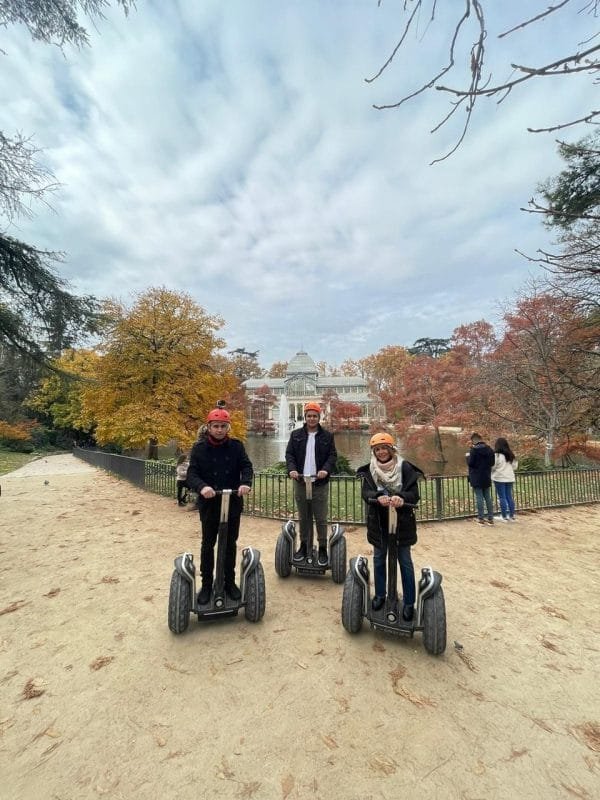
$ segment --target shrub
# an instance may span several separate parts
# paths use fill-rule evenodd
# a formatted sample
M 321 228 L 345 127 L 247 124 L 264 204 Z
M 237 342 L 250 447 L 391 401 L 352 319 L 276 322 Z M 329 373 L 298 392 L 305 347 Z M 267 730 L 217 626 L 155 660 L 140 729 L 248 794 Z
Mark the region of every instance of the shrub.
M 543 460 L 535 455 L 526 455 L 518 459 L 518 471 L 523 472 L 530 472 L 545 471 L 545 466 Z
M 347 457 L 341 454 L 338 454 L 337 457 L 335 470 L 335 474 L 340 475 L 355 475 L 356 471 L 351 466 L 349 461 Z

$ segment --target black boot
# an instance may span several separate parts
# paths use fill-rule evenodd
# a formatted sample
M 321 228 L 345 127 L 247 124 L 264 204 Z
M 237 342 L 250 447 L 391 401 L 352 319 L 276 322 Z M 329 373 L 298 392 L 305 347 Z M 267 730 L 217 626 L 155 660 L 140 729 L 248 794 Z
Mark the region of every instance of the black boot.
M 402 613 L 402 617 L 404 621 L 408 622 L 413 620 L 414 612 L 414 605 L 404 605 Z
M 307 546 L 305 542 L 301 542 L 299 549 L 294 554 L 294 559 L 299 561 L 305 559 L 307 554 Z
M 319 546 L 318 553 L 318 565 L 322 566 L 326 566 L 328 563 L 328 555 L 326 546 L 322 545 L 323 546 Z
M 385 596 L 376 596 L 372 597 L 371 605 L 373 611 L 379 611 L 383 606 L 385 602 Z
M 225 590 L 227 594 L 232 600 L 237 601 L 241 600 L 241 591 L 235 583 L 234 579 L 225 581 Z
M 211 598 L 212 590 L 212 581 L 203 581 L 201 590 L 198 596 L 198 605 L 205 605 L 209 603 Z

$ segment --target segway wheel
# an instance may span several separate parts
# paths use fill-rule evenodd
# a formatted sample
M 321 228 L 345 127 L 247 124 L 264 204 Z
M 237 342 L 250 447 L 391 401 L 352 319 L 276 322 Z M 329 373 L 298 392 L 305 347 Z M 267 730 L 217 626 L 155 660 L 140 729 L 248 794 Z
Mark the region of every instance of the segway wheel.
M 168 612 L 168 626 L 171 631 L 176 634 L 182 633 L 188 628 L 191 609 L 191 598 L 190 583 L 174 569 L 172 576 L 170 586 Z
M 257 566 L 247 578 L 245 614 L 247 620 L 251 622 L 258 622 L 263 616 L 265 612 L 266 600 L 266 593 L 264 572 L 262 564 L 259 562 Z
M 292 557 L 291 547 L 288 538 L 282 533 L 280 533 L 277 539 L 275 551 L 275 569 L 278 576 L 284 578 L 288 577 L 291 573 L 292 567 L 291 561 Z
M 423 640 L 424 646 L 428 653 L 435 655 L 440 655 L 446 650 L 446 616 L 445 603 L 443 590 L 440 586 L 435 593 L 423 601 Z
M 346 561 L 346 541 L 343 535 L 331 548 L 330 552 L 332 576 L 334 583 L 339 584 L 343 583 L 345 579 L 347 566 Z
M 345 629 L 350 633 L 354 634 L 359 632 L 362 626 L 363 596 L 363 587 L 355 577 L 351 567 L 346 576 L 344 584 L 342 604 L 342 623 Z

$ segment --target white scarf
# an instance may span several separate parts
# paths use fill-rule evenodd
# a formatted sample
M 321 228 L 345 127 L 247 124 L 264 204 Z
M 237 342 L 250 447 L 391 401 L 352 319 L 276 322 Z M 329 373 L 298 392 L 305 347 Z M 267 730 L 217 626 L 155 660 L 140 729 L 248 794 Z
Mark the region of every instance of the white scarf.
M 379 462 L 372 453 L 370 465 L 370 472 L 378 488 L 383 488 L 387 490 L 400 490 L 402 487 L 402 479 L 401 470 L 403 459 L 394 454 L 388 462 Z

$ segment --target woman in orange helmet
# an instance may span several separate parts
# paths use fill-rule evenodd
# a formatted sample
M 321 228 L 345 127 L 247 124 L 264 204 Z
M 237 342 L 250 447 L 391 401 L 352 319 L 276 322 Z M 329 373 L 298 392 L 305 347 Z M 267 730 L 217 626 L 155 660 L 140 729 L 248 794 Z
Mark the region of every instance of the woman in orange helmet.
M 388 508 L 391 504 L 397 511 L 398 558 L 403 590 L 403 619 L 408 622 L 413 618 L 416 595 L 414 568 L 411 555 L 411 546 L 417 542 L 416 520 L 413 508 L 405 507 L 405 502 L 414 505 L 419 501 L 418 479 L 424 474 L 420 469 L 398 455 L 394 438 L 389 433 L 381 432 L 373 435 L 370 441 L 371 461 L 356 471 L 362 482 L 362 496 L 366 503 L 367 521 L 367 538 L 374 548 L 374 571 L 375 595 L 372 600 L 372 607 L 375 612 L 383 607 L 386 593 Z M 376 499 L 376 503 L 368 502 Z

